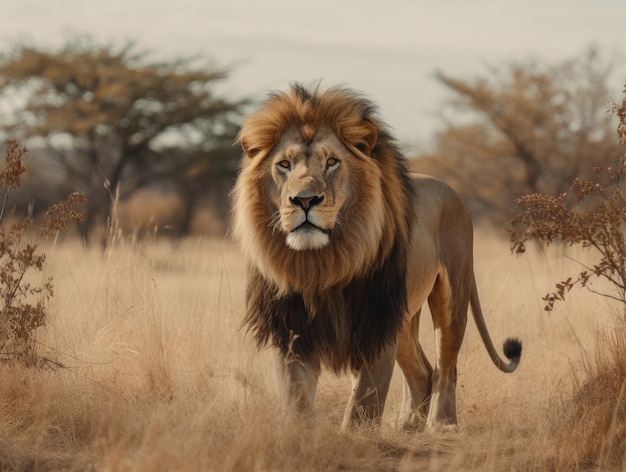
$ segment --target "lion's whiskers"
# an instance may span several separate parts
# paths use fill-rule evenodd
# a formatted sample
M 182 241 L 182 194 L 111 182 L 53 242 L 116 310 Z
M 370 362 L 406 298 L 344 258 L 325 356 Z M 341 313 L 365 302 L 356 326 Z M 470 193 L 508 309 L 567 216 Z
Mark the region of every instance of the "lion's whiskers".
M 341 212 L 338 212 L 335 216 L 334 221 L 335 227 L 338 227 L 342 225 L 343 221 L 343 216 Z
M 273 233 L 277 231 L 280 231 L 281 227 L 281 218 L 279 210 L 278 210 L 276 211 L 275 211 L 270 221 L 270 224 L 267 226 L 271 228 Z

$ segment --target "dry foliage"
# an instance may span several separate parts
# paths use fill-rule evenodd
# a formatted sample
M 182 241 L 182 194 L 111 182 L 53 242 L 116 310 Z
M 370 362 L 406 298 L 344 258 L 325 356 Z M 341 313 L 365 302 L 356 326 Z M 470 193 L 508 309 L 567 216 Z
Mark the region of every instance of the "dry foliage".
M 525 253 L 525 243 L 535 240 L 545 245 L 558 241 L 591 249 L 595 252 L 593 262 L 587 264 L 577 261 L 582 267 L 581 272 L 557 284 L 555 290 L 544 297 L 546 311 L 553 311 L 556 301 L 562 301 L 574 286 L 586 287 L 592 292 L 626 304 L 626 242 L 624 234 L 626 223 L 626 200 L 621 187 L 626 176 L 626 153 L 620 159 L 616 168 L 596 169 L 597 180 L 574 179 L 571 189 L 576 195 L 578 204 L 571 209 L 565 205 L 565 195 L 554 197 L 538 194 L 527 195 L 516 200 L 522 211 L 512 222 L 516 229 L 510 233 L 514 252 Z M 557 469 L 569 470 L 595 468 L 602 470 L 623 470 L 626 465 L 626 337 L 626 308 L 624 314 L 615 327 L 598 338 L 594 362 L 585 359 L 583 372 L 574 370 L 574 387 L 572 396 L 566 395 L 552 417 L 554 444 L 553 466 Z M 618 133 L 621 144 L 626 146 L 626 96 L 621 105 L 614 109 L 620 120 Z M 607 280 L 610 291 L 595 289 L 591 283 L 599 279 Z M 604 185 L 599 181 L 607 174 L 611 185 Z M 587 210 L 581 203 L 593 201 L 593 206 Z
M 566 202 L 567 194 L 553 196 L 536 193 L 516 198 L 515 202 L 521 211 L 512 221 L 513 229 L 510 234 L 514 252 L 521 254 L 525 252 L 525 244 L 530 241 L 538 241 L 546 246 L 558 240 L 570 245 L 578 245 L 597 251 L 598 261 L 590 265 L 581 264 L 582 268 L 581 272 L 570 277 L 556 285 L 556 291 L 547 294 L 543 299 L 546 303 L 545 310 L 552 311 L 556 301 L 564 299 L 567 292 L 577 285 L 588 288 L 592 292 L 621 301 L 626 304 L 626 240 L 624 236 L 624 229 L 626 222 L 626 200 L 622 187 L 626 174 L 626 153 L 619 160 L 617 167 L 594 168 L 596 178 L 591 180 L 575 178 L 570 189 L 576 195 L 576 204 L 569 208 Z M 626 145 L 626 97 L 621 106 L 615 106 L 615 111 L 620 119 L 618 132 L 621 144 Z M 603 278 L 608 280 L 614 290 L 610 293 L 595 291 L 591 283 L 593 278 Z M 609 184 L 602 183 L 607 177 Z
M 504 223 L 514 216 L 511 200 L 514 196 L 531 193 L 558 194 L 566 192 L 575 177 L 592 178 L 591 166 L 607 166 L 615 153 L 614 117 L 606 113 L 608 97 L 611 93 L 609 78 L 617 60 L 591 47 L 584 53 L 567 60 L 551 63 L 540 59 L 495 63 L 476 78 L 456 77 L 443 73 L 436 74 L 436 80 L 449 91 L 450 103 L 443 111 L 447 125 L 436 137 L 434 150 L 414 161 L 414 170 L 441 176 L 461 193 L 474 216 L 488 215 L 487 221 Z M 566 198 L 567 205 L 574 199 Z
M 49 236 L 65 228 L 68 223 L 81 220 L 82 214 L 75 210 L 74 206 L 84 202 L 84 198 L 81 194 L 75 193 L 70 195 L 66 201 L 48 208 L 40 233 L 40 240 L 36 243 L 28 242 L 27 233 L 34 223 L 30 216 L 23 217 L 0 229 L 0 299 L 2 304 L 0 308 L 0 360 L 9 360 L 31 365 L 40 363 L 44 360 L 35 353 L 34 331 L 45 324 L 46 316 L 46 303 L 53 294 L 52 278 L 48 278 L 39 283 L 31 282 L 29 276 L 30 272 L 43 272 L 45 254 L 38 252 L 38 245 Z M 5 158 L 0 174 L 0 187 L 4 193 L 4 200 L 0 213 L 0 223 L 4 214 L 9 193 L 11 189 L 19 186 L 21 177 L 26 170 L 23 159 L 27 151 L 14 140 L 8 140 Z
M 7 104 L 13 113 L 0 116 L 0 129 L 20 139 L 37 136 L 46 140 L 45 152 L 50 175 L 44 185 L 60 197 L 75 189 L 84 189 L 87 197 L 85 222 L 78 227 L 83 237 L 98 236 L 112 210 L 112 197 L 118 190 L 122 199 L 126 199 L 140 189 L 165 181 L 179 189 L 189 219 L 203 196 L 211 194 L 212 188 L 222 181 L 230 183 L 237 168 L 239 153 L 232 145 L 238 129 L 238 118 L 245 101 L 229 99 L 215 90 L 216 84 L 228 78 L 228 71 L 207 63 L 200 57 L 181 58 L 168 62 L 156 62 L 148 51 L 142 51 L 132 42 L 115 45 L 99 43 L 89 36 L 72 38 L 59 49 L 18 43 L 0 52 L 0 103 Z M 16 107 L 14 98 L 16 94 L 23 98 Z M 60 136 L 64 137 L 62 146 L 56 140 Z

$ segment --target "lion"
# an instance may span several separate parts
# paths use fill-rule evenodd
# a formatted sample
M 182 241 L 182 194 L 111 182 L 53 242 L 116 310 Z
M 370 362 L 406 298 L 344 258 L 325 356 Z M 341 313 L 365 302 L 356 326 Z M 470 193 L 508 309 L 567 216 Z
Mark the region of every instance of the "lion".
M 473 232 L 471 220 L 459 196 L 446 184 L 430 176 L 409 174 L 407 163 L 373 103 L 360 94 L 344 87 L 308 87 L 295 83 L 288 92 L 272 92 L 259 109 L 245 117 L 238 138 L 243 151 L 239 172 L 232 194 L 233 219 L 232 232 L 247 262 L 246 312 L 244 323 L 260 347 L 270 344 L 276 353 L 283 414 L 314 416 L 314 397 L 322 366 L 336 373 L 351 372 L 352 391 L 341 426 L 345 429 L 367 422 L 379 423 L 396 360 L 404 376 L 401 422 L 403 429 L 456 427 L 457 358 L 464 335 L 469 304 L 487 352 L 502 372 L 514 372 L 521 359 L 521 341 L 509 338 L 504 344 L 505 363 L 494 348 L 481 311 L 473 269 Z M 418 340 L 420 312 L 425 302 L 429 304 L 434 325 L 436 358 L 432 367 Z

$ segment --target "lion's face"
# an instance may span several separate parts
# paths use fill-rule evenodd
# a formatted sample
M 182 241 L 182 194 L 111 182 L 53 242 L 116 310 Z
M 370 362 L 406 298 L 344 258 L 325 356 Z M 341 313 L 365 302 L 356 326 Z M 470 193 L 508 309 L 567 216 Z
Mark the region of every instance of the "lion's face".
M 295 133 L 286 133 L 270 157 L 273 186 L 271 193 L 271 199 L 276 208 L 275 227 L 284 234 L 287 246 L 298 251 L 319 249 L 329 244 L 337 227 L 342 221 L 342 213 L 352 188 L 349 177 L 351 161 L 354 157 L 332 133 L 322 132 L 308 144 Z

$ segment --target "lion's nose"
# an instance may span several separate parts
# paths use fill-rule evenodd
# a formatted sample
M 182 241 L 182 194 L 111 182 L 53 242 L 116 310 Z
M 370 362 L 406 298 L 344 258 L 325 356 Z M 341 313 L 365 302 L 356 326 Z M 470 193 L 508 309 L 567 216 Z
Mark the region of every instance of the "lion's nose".
M 323 194 L 322 196 L 313 195 L 315 196 L 301 196 L 289 197 L 292 204 L 301 208 L 305 211 L 307 211 L 314 206 L 320 204 L 324 198 Z

